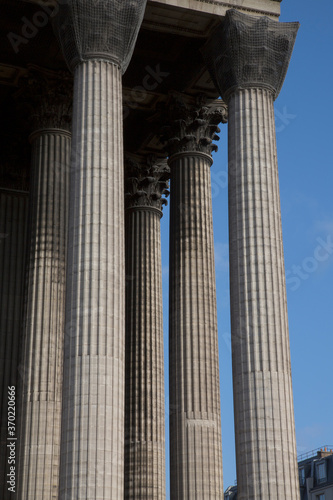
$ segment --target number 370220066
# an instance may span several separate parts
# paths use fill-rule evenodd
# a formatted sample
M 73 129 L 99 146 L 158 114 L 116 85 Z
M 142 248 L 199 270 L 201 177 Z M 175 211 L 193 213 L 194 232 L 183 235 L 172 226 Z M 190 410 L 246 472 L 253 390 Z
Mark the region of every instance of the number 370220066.
M 16 414 L 15 409 L 15 403 L 16 397 L 15 386 L 9 386 L 8 389 L 8 431 L 15 432 L 15 418 Z

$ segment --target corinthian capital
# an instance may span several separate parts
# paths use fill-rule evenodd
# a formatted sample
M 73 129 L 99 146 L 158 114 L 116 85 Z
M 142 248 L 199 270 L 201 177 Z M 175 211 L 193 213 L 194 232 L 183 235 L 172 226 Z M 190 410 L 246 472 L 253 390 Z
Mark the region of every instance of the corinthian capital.
M 54 28 L 68 65 L 73 70 L 78 63 L 91 59 L 101 59 L 116 63 L 125 71 L 132 55 L 140 26 L 144 15 L 146 0 L 59 0 L 59 11 L 54 20 Z
M 253 17 L 232 9 L 226 12 L 225 20 L 216 30 L 203 49 L 203 53 L 212 78 L 223 99 L 227 101 L 230 95 L 236 90 L 244 88 L 269 88 L 276 99 L 283 85 L 299 27 L 299 23 L 282 23 L 272 20 L 267 17 Z
M 126 208 L 132 208 L 140 206 L 152 207 L 162 211 L 162 206 L 167 204 L 166 198 L 169 194 L 168 187 L 169 187 L 170 169 L 165 159 L 159 161 L 153 156 L 148 156 L 144 161 L 136 161 L 128 157 L 125 158 L 125 194 Z
M 173 95 L 161 111 L 161 123 L 165 122 L 160 131 L 160 141 L 165 144 L 165 148 L 169 156 L 183 152 L 202 152 L 208 154 L 218 149 L 213 140 L 219 140 L 217 133 L 221 132 L 218 126 L 220 122 L 227 123 L 227 105 L 221 101 L 217 101 L 211 105 L 206 105 L 200 97 L 195 104 L 187 104 L 181 96 Z
M 18 105 L 24 109 L 27 123 L 31 132 L 41 129 L 53 128 L 70 130 L 71 122 L 72 108 L 73 80 L 71 74 L 63 71 L 57 72 L 44 71 L 39 68 L 30 68 L 26 76 L 21 79 L 20 84 L 20 89 L 16 96 Z

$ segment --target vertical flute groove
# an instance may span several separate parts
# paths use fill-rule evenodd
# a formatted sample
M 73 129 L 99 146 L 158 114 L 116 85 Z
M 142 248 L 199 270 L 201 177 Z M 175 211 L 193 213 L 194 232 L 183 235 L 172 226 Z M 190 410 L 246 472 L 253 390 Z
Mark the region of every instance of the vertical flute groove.
M 21 500 L 36 497 L 47 499 L 58 499 L 58 491 L 60 450 L 60 427 L 64 317 L 67 216 L 67 196 L 70 155 L 70 134 L 64 130 L 43 130 L 32 138 L 32 186 L 30 194 L 28 252 L 26 276 L 24 321 L 23 328 L 21 361 L 19 367 L 21 378 L 21 389 L 18 404 L 19 428 L 18 475 L 20 479 L 18 483 L 18 495 Z M 57 210 L 61 193 L 65 194 L 61 211 Z
M 210 157 L 203 153 L 189 153 L 180 153 L 170 160 L 171 172 L 170 257 L 170 448 L 171 458 L 171 498 L 184 499 L 220 498 L 223 492 L 222 479 L 222 467 L 217 330 L 213 241 L 210 175 Z
M 247 500 L 256 500 L 260 498 L 280 499 L 290 496 L 298 498 L 298 485 L 293 413 L 289 344 L 279 195 L 274 120 L 273 98 L 270 91 L 263 89 L 244 89 L 234 93 L 230 99 L 229 108 L 229 153 L 234 169 L 229 171 L 230 276 L 235 422 L 238 488 L 238 496 Z
M 126 220 L 126 274 L 127 278 L 126 301 L 126 398 L 125 441 L 125 499 L 165 499 L 165 468 L 164 391 L 162 293 L 160 228 L 160 213 L 155 209 L 147 207 L 133 207 L 127 211 Z
M 121 98 L 121 76 L 119 66 L 101 61 L 89 61 L 81 64 L 76 68 L 74 79 L 73 139 L 69 228 L 63 397 L 61 450 L 60 495 L 83 499 L 100 498 L 121 498 L 123 494 L 124 426 L 124 272 L 123 168 Z

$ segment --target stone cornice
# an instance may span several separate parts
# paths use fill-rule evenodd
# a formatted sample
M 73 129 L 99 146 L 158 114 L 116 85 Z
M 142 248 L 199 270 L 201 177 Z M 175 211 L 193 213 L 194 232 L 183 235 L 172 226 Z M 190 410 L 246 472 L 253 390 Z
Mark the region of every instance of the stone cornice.
M 208 15 L 217 16 L 223 18 L 228 10 L 235 8 L 240 11 L 245 13 L 249 13 L 253 15 L 261 16 L 265 15 L 277 20 L 280 14 L 280 0 L 207 0 L 157 0 L 149 1 L 147 3 L 148 9 L 153 6 L 163 6 L 174 12 L 179 9 L 186 12 L 187 16 L 190 12 L 194 20 L 196 16 Z M 170 23 L 171 30 L 175 27 L 174 23 Z M 159 22 L 158 15 L 155 21 Z M 146 19 L 144 19 L 144 24 L 146 24 Z
M 160 131 L 160 140 L 164 144 L 168 155 L 172 156 L 178 153 L 185 152 L 200 152 L 210 154 L 219 148 L 212 142 L 219 139 L 217 133 L 221 132 L 217 124 L 227 122 L 227 105 L 221 101 L 217 101 L 212 105 L 207 105 L 203 96 L 199 96 L 194 104 L 188 104 L 181 95 L 172 95 L 167 103 L 162 105 L 160 111 L 160 120 L 162 125 Z
M 224 7 L 227 9 L 231 9 L 229 8 L 235 7 L 240 10 L 248 12 L 252 14 L 265 15 L 274 16 L 278 15 L 266 9 L 252 7 L 248 6 L 240 5 L 231 5 L 230 3 L 222 1 L 216 0 L 194 0 L 200 3 L 211 4 L 217 6 Z M 281 0 L 270 0 L 280 3 L 283 1 Z
M 163 206 L 167 204 L 166 198 L 169 194 L 168 187 L 169 187 L 170 169 L 165 160 L 158 161 L 156 157 L 150 155 L 146 158 L 138 160 L 125 155 L 125 199 L 126 209 L 139 209 L 143 207 L 150 208 L 161 211 Z

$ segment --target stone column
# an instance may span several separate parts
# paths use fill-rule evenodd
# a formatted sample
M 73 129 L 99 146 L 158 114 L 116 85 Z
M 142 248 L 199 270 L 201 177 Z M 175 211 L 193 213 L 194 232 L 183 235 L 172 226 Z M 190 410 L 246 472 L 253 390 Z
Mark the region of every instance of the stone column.
M 162 277 L 160 219 L 162 215 L 162 205 L 167 202 L 162 196 L 168 196 L 169 167 L 163 161 L 159 165 L 151 156 L 138 162 L 128 158 L 126 164 L 125 196 L 126 206 L 126 318 L 125 437 L 125 499 L 162 500 L 166 498 L 165 483 L 165 423 L 164 374 L 162 293 Z
M 72 169 L 71 179 L 67 283 L 61 454 L 60 499 L 122 499 L 124 487 L 124 378 L 125 312 L 124 211 L 122 101 L 121 77 L 130 59 L 144 12 L 145 0 L 122 1 L 66 0 L 59 5 L 59 12 L 55 20 L 55 29 L 68 64 L 74 74 Z
M 0 365 L 1 369 L 0 380 L 0 498 L 4 500 L 10 500 L 13 496 L 12 492 L 8 491 L 8 473 L 10 472 L 8 440 L 10 436 L 8 426 L 8 387 L 15 386 L 17 397 L 18 357 L 20 341 L 23 297 L 24 269 L 26 249 L 27 217 L 28 209 L 28 192 L 6 189 L 0 190 Z
M 205 50 L 214 80 L 229 107 L 229 225 L 232 349 L 238 498 L 249 500 L 299 498 L 299 488 L 295 436 L 284 264 L 273 101 L 279 94 L 288 66 L 298 27 L 297 23 L 280 23 L 264 18 L 255 18 L 233 11 L 228 11 L 224 25 L 217 30 Z
M 192 107 L 177 99 L 168 105 L 169 125 L 164 128 L 163 135 L 169 155 L 169 164 L 171 171 L 170 252 L 170 316 L 169 335 L 170 417 L 171 499 L 220 499 L 223 495 L 220 401 L 216 301 L 210 167 L 213 161 L 210 153 L 218 148 L 212 144 L 212 139 L 217 139 L 218 125 L 223 117 L 220 107 L 212 110 L 204 106 Z
M 59 465 L 60 459 L 60 430 L 62 391 L 62 367 L 64 328 L 65 278 L 70 156 L 71 137 L 70 132 L 71 85 L 63 76 L 58 80 L 51 80 L 40 75 L 37 79 L 32 75 L 26 85 L 27 96 L 31 103 L 30 113 L 33 118 L 33 132 L 30 138 L 32 145 L 32 175 L 29 202 L 29 222 L 27 252 L 27 261 L 21 359 L 19 367 L 20 381 L 20 395 L 18 403 L 18 416 L 19 422 L 17 488 L 18 498 L 23 500 L 32 498 L 49 500 L 58 498 Z

